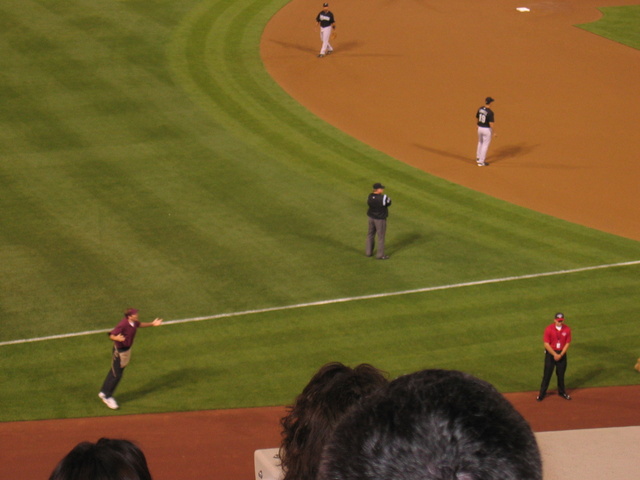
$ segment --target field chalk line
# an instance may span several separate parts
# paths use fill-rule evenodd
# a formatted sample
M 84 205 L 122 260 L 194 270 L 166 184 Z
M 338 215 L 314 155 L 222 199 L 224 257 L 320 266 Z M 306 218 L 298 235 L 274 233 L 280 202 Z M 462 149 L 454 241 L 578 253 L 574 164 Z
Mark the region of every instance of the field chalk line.
M 499 278 L 446 285 L 407 290 L 333 299 L 283 306 L 258 309 L 182 319 L 164 321 L 162 326 L 234 317 L 304 308 L 366 300 L 428 292 L 483 285 L 508 282 L 553 276 L 565 275 L 595 270 L 637 265 L 640 265 L 640 260 L 608 264 L 565 270 Z M 0 342 L 0 347 L 4 346 L 27 343 L 76 337 L 109 332 L 110 328 L 102 330 L 97 330 L 56 335 L 41 337 Z

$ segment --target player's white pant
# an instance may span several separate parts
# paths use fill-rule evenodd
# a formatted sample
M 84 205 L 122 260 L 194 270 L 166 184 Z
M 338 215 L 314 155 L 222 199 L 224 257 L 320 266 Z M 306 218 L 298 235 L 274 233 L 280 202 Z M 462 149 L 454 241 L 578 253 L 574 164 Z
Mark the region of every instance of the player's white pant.
M 486 157 L 489 146 L 491 142 L 492 136 L 492 129 L 487 127 L 478 127 L 478 137 L 477 152 L 476 157 L 478 163 L 482 163 L 486 162 Z
M 320 37 L 322 41 L 322 46 L 319 54 L 326 55 L 327 51 L 331 52 L 333 49 L 329 42 L 333 28 L 330 26 L 328 27 L 322 27 L 320 31 Z

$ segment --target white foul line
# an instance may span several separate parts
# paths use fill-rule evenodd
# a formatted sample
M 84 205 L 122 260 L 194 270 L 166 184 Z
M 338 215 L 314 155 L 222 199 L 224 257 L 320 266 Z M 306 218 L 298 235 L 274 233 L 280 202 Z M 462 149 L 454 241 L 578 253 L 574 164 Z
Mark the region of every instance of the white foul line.
M 601 265 L 565 270 L 499 278 L 422 288 L 402 291 L 381 293 L 352 297 L 348 297 L 282 306 L 219 314 L 214 315 L 173 320 L 163 322 L 163 325 L 169 325 L 219 319 L 280 311 L 349 302 L 428 292 L 458 288 L 500 283 L 537 278 L 570 274 L 601 269 L 638 265 L 640 264 L 640 260 Z M 97 330 L 41 337 L 0 342 L 0 346 L 19 344 L 89 335 L 109 332 L 110 329 Z

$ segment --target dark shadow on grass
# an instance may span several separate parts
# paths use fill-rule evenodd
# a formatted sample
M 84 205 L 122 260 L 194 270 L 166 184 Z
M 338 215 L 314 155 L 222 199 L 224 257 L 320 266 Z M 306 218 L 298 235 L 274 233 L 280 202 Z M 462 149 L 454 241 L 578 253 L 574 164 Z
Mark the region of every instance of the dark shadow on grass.
M 427 240 L 424 235 L 416 232 L 403 234 L 394 237 L 390 240 L 388 236 L 387 236 L 385 244 L 385 253 L 390 256 L 398 255 L 404 250 L 415 244 L 425 244 Z
M 572 358 L 568 357 L 569 363 L 565 377 L 565 382 L 567 390 L 570 390 L 578 388 L 583 388 L 591 387 L 597 378 L 606 379 L 609 373 L 607 370 L 605 365 L 598 365 L 590 367 L 588 370 L 580 370 L 576 376 L 575 372 L 572 376 L 570 368 Z M 550 385 L 554 385 L 555 373 Z
M 423 235 L 414 232 L 414 233 L 403 234 L 396 237 L 392 243 L 387 250 L 396 252 L 407 248 L 412 245 L 416 244 L 425 243 L 426 240 Z
M 364 256 L 365 254 L 367 231 L 366 219 L 363 225 L 362 234 L 360 238 L 361 241 L 355 244 L 351 243 L 340 242 L 331 237 L 319 235 L 300 234 L 299 237 L 307 240 L 315 244 L 317 244 L 318 248 L 326 249 L 328 248 L 343 252 L 350 252 Z M 390 242 L 388 234 L 386 240 L 386 250 L 389 254 L 398 252 L 405 249 L 414 244 L 426 243 L 426 237 L 416 231 L 411 233 L 402 234 L 395 236 Z M 377 244 L 377 236 L 376 238 L 376 246 Z
M 595 344 L 583 345 L 577 344 L 569 350 L 567 360 L 568 362 L 567 371 L 565 375 L 565 383 L 568 390 L 576 388 L 589 387 L 593 386 L 594 381 L 608 378 L 611 370 L 611 365 L 603 364 L 592 365 L 587 368 L 572 369 L 572 352 L 575 354 L 592 356 L 606 356 L 611 355 L 611 347 Z M 551 383 L 555 382 L 554 378 Z
M 120 401 L 127 402 L 151 395 L 155 392 L 179 389 L 185 386 L 200 382 L 204 379 L 209 378 L 215 374 L 214 369 L 209 369 L 201 368 L 197 369 L 191 368 L 186 368 L 178 370 L 172 371 L 159 376 L 154 376 L 145 383 L 129 391 L 123 384 L 123 392 L 119 395 L 117 391 L 114 396 Z M 122 383 L 127 381 L 125 372 Z

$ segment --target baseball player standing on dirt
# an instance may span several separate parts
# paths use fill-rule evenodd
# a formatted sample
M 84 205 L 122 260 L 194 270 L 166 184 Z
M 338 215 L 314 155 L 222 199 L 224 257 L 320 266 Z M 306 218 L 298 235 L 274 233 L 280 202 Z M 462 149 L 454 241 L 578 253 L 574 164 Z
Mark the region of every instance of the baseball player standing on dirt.
M 487 97 L 485 100 L 485 105 L 479 108 L 476 113 L 478 138 L 476 162 L 479 167 L 487 166 L 486 157 L 489 146 L 491 142 L 492 136 L 496 136 L 494 128 L 494 113 L 490 107 L 490 104 L 495 101 L 492 97 Z
M 317 15 L 316 20 L 317 23 L 320 28 L 320 34 L 322 45 L 318 58 L 321 58 L 333 52 L 333 48 L 330 44 L 330 39 L 332 34 L 335 29 L 335 21 L 333 13 L 329 9 L 329 3 L 323 3 L 323 10 Z

